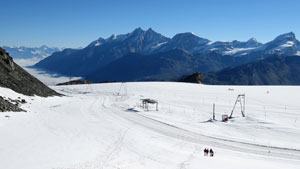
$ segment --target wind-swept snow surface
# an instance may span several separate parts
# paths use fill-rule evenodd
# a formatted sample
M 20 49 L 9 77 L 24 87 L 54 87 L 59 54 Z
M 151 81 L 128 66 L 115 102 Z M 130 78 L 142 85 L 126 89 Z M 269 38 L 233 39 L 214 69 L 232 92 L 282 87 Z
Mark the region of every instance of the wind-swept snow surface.
M 243 87 L 237 86 L 210 86 L 194 84 L 176 83 L 149 82 L 147 83 L 128 83 L 121 85 L 121 83 L 67 86 L 58 86 L 53 89 L 68 96 L 43 98 L 23 96 L 5 88 L 0 88 L 1 95 L 15 99 L 19 97 L 24 98 L 28 103 L 21 106 L 28 112 L 13 113 L 9 112 L 0 114 L 0 168 L 11 169 L 106 169 L 119 168 L 123 169 L 184 168 L 192 169 L 209 167 L 210 169 L 221 168 L 265 169 L 300 168 L 300 106 L 298 102 L 300 97 L 297 93 L 300 87 L 260 86 Z M 234 118 L 225 123 L 220 121 L 221 115 L 230 113 L 237 95 L 246 93 L 246 117 L 241 117 L 239 104 L 233 114 Z M 158 101 L 158 111 L 155 111 L 155 106 L 150 104 L 149 111 L 145 111 L 140 107 L 141 99 L 150 98 Z M 215 152 L 215 157 L 204 157 L 203 148 L 213 148 Z M 216 108 L 216 122 L 208 121 L 212 116 L 212 106 L 215 102 Z

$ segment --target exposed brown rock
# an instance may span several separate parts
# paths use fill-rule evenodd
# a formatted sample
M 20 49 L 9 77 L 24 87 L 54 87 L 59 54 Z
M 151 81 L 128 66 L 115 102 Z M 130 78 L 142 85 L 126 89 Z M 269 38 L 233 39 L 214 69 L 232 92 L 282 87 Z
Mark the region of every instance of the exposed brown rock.
M 0 112 L 5 112 L 10 111 L 15 112 L 24 111 L 24 110 L 18 107 L 18 102 L 15 102 L 15 104 L 12 103 L 0 96 Z
M 75 80 L 71 81 L 62 83 L 58 83 L 57 85 L 70 85 L 85 84 L 92 84 L 92 81 L 86 80 Z
M 193 74 L 188 76 L 183 77 L 180 81 L 181 82 L 197 83 L 202 84 L 203 82 L 204 75 L 202 73 L 198 72 L 197 72 Z

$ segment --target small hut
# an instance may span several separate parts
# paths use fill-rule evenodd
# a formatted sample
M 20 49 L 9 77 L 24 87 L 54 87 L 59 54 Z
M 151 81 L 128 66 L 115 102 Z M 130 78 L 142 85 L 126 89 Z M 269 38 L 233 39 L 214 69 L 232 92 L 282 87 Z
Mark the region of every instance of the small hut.
M 158 111 L 158 102 L 156 100 L 150 99 L 141 99 L 142 101 L 142 105 L 143 109 L 144 109 L 148 111 L 149 111 L 149 104 L 155 104 L 156 106 L 156 111 Z

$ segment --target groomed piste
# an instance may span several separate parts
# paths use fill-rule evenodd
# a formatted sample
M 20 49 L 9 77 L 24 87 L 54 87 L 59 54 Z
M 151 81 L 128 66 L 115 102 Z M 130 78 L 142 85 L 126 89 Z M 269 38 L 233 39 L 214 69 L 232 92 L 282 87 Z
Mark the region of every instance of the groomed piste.
M 119 168 L 124 169 L 185 168 L 194 169 L 198 168 L 223 169 L 231 168 L 256 169 L 295 169 L 300 167 L 300 116 L 299 93 L 300 87 L 296 86 L 214 86 L 184 83 L 164 82 L 139 82 L 135 83 L 115 83 L 62 86 L 51 87 L 56 91 L 65 95 L 45 98 L 34 96 L 25 96 L 5 88 L 0 88 L 1 95 L 14 99 L 20 97 L 28 101 L 20 107 L 28 112 L 6 112 L 0 114 L 0 168 L 11 169 L 104 169 L 112 169 Z M 226 122 L 222 122 L 222 115 L 230 115 L 236 100 L 239 94 L 245 94 L 245 117 L 243 117 L 238 103 L 233 113 L 233 117 Z M 158 102 L 158 107 L 154 104 L 149 104 L 147 109 L 143 108 L 142 100 L 148 99 Z M 206 148 L 214 149 L 214 157 L 204 156 L 203 151 Z M 215 120 L 212 120 L 213 104 L 215 104 Z

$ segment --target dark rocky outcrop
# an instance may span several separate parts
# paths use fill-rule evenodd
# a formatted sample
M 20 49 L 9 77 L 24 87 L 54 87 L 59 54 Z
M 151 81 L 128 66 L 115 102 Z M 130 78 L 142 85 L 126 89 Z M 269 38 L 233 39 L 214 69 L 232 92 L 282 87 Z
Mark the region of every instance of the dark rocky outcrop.
M 45 85 L 37 79 L 31 75 L 22 68 L 15 63 L 12 58 L 4 49 L 0 48 L 0 87 L 10 88 L 16 92 L 31 96 L 35 95 L 44 97 L 53 96 L 59 96 L 60 94 L 51 89 Z
M 62 83 L 58 83 L 57 86 L 62 85 L 71 85 L 86 84 L 92 84 L 92 81 L 88 80 L 73 80 L 71 81 Z
M 12 103 L 0 96 L 0 112 L 5 112 L 9 111 L 16 112 L 24 111 L 24 110 L 18 107 L 18 103 L 14 104 Z
M 187 76 L 186 76 L 181 79 L 180 78 L 180 82 L 196 83 L 202 84 L 204 80 L 204 75 L 202 73 L 198 72 L 195 73 L 191 75 Z

